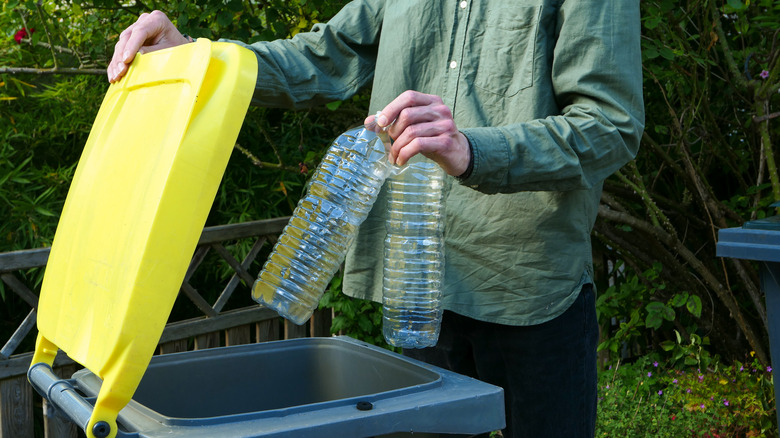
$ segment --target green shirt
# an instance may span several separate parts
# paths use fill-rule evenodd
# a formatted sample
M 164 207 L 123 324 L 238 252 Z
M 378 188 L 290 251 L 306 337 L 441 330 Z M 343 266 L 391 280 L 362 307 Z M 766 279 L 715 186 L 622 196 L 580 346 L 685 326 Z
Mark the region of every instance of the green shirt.
M 360 0 L 350 3 L 330 21 L 292 39 L 251 45 L 260 63 L 254 103 L 270 106 L 301 107 L 347 98 L 365 85 L 372 85 L 371 112 L 378 111 L 407 88 L 441 96 L 453 113 L 456 124 L 468 139 L 474 152 L 473 171 L 465 181 L 453 181 L 446 203 L 446 260 L 443 307 L 479 320 L 512 325 L 538 324 L 558 316 L 575 300 L 582 284 L 592 278 L 591 231 L 597 215 L 603 180 L 636 156 L 644 123 L 640 47 L 639 0 Z M 381 301 L 384 203 L 381 194 L 346 259 L 344 287 L 347 294 Z

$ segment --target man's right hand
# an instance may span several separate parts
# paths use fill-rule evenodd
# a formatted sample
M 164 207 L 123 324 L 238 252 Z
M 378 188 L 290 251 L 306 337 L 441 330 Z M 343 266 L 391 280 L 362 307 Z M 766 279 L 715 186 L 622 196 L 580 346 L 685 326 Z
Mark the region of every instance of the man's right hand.
M 118 41 L 115 46 L 114 54 L 107 68 L 107 74 L 109 82 L 116 82 L 124 76 L 136 53 L 147 53 L 191 42 L 180 33 L 164 13 L 156 10 L 151 13 L 143 13 L 137 21 L 121 33 Z

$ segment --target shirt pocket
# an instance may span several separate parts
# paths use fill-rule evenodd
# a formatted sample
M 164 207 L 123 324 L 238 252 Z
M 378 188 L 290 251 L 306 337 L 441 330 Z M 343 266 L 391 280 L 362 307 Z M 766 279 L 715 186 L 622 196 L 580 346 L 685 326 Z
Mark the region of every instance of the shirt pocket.
M 505 97 L 510 97 L 533 85 L 534 63 L 539 25 L 542 7 L 538 6 L 518 6 L 508 7 L 504 6 L 491 9 L 487 15 L 487 21 L 482 24 L 485 28 L 474 82 L 474 86 L 482 90 Z

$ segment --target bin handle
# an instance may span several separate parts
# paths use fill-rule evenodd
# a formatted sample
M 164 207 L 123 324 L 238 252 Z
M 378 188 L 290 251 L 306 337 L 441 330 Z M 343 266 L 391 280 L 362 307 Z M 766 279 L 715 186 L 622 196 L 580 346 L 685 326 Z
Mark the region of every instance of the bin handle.
M 68 418 L 86 432 L 94 407 L 78 393 L 69 380 L 61 379 L 56 375 L 47 363 L 36 363 L 29 368 L 27 375 L 30 382 L 35 390 L 58 409 L 66 414 Z M 111 432 L 111 427 L 106 421 L 99 421 L 92 428 L 92 435 L 97 438 L 106 438 Z

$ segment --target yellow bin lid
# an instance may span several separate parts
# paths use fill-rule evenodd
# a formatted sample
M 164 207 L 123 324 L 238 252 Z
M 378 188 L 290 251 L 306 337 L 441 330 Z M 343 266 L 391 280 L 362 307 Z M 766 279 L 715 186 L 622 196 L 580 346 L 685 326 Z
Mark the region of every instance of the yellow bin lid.
M 200 39 L 195 43 L 137 56 L 125 78 L 109 87 L 96 119 L 76 171 L 58 225 L 42 285 L 37 322 L 39 333 L 33 363 L 52 364 L 58 348 L 104 380 L 86 431 L 91 435 L 95 422 L 104 421 L 111 426 L 111 438 L 117 434 L 116 419 L 119 411 L 129 402 L 150 361 L 178 293 L 247 110 L 256 83 L 257 65 L 254 53 L 237 45 Z

